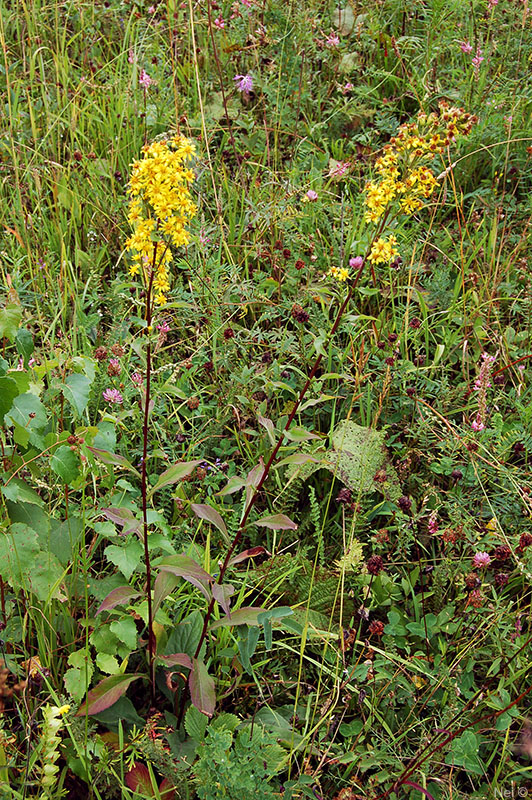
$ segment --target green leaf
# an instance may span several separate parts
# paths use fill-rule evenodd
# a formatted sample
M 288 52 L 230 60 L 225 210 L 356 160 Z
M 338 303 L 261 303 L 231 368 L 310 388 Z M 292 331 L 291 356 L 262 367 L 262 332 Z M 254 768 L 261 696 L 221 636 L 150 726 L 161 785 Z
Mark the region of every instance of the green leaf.
M 0 338 L 6 338 L 13 343 L 22 317 L 22 309 L 20 305 L 16 304 L 9 304 L 5 307 L 0 309 Z
M 187 711 L 184 722 L 185 729 L 188 735 L 198 743 L 202 742 L 204 738 L 208 722 L 208 719 L 205 714 L 201 713 L 195 706 L 191 705 Z
M 29 359 L 33 352 L 34 348 L 33 336 L 30 331 L 24 328 L 20 328 L 17 332 L 15 338 L 16 347 L 18 352 L 23 358 L 24 367 L 27 368 Z
M 182 622 L 178 624 L 170 634 L 165 649 L 165 654 L 184 653 L 193 658 L 196 651 L 202 633 L 203 625 L 203 615 L 198 611 L 194 611 L 185 618 Z
M 210 627 L 211 631 L 220 627 L 224 627 L 238 625 L 243 625 L 258 626 L 259 624 L 258 619 L 259 615 L 264 613 L 266 610 L 260 607 L 243 607 L 214 622 Z
M 122 528 L 122 533 L 125 535 L 132 533 L 139 533 L 142 529 L 142 523 L 136 519 L 132 512 L 126 508 L 105 508 L 100 511 L 106 518 L 118 525 Z
M 86 447 L 94 456 L 105 464 L 120 467 L 135 474 L 140 478 L 140 474 L 127 459 L 120 455 L 112 453 L 102 449 L 91 446 Z
M 262 527 L 266 527 L 273 530 L 296 530 L 298 526 L 284 514 L 278 514 L 266 517 L 254 521 L 253 524 Z
M 66 484 L 70 484 L 78 477 L 80 470 L 80 462 L 79 455 L 71 450 L 68 445 L 62 445 L 55 451 L 50 460 L 50 465 L 52 469 Z
M 96 664 L 99 670 L 104 673 L 111 675 L 119 674 L 120 670 L 120 667 L 116 658 L 112 655 L 105 653 L 101 652 L 96 654 Z
M 88 404 L 89 397 L 89 393 L 91 382 L 88 377 L 79 373 L 72 373 L 60 387 L 65 397 L 70 404 L 77 416 L 81 417 Z
M 226 526 L 219 512 L 207 504 L 198 504 L 192 503 L 191 507 L 194 512 L 199 518 L 207 521 L 214 525 L 223 535 L 228 544 L 229 539 Z
M 192 660 L 192 669 L 189 678 L 189 685 L 192 704 L 202 713 L 210 717 L 214 714 L 216 700 L 215 685 L 213 677 L 209 675 L 207 668 L 203 661 L 194 657 Z
M 105 610 L 110 610 L 114 608 L 118 605 L 126 605 L 131 600 L 141 596 L 141 593 L 128 586 L 121 586 L 112 590 L 105 598 L 100 605 L 96 612 L 96 616 Z
M 27 484 L 23 481 L 17 478 L 12 478 L 7 485 L 1 487 L 2 493 L 6 499 L 16 503 L 30 503 L 41 507 L 45 504 L 40 496 Z
M 175 464 L 163 472 L 159 477 L 156 483 L 148 493 L 148 497 L 150 497 L 157 491 L 165 486 L 172 485 L 176 483 L 192 473 L 192 471 L 201 463 L 200 459 L 195 461 L 182 462 Z
M 26 440 L 26 447 L 28 442 L 42 448 L 42 438 L 39 434 L 45 426 L 47 421 L 46 409 L 38 397 L 30 391 L 17 396 L 13 401 L 11 409 L 5 416 L 7 423 L 11 422 L 21 427 L 24 436 L 21 438 Z
M 20 393 L 16 381 L 9 377 L 0 377 L 0 423 L 3 423 L 4 415 L 10 411 L 14 400 Z
M 21 589 L 27 592 L 35 594 L 40 601 L 47 602 L 52 598 L 65 599 L 60 590 L 60 585 L 64 575 L 63 569 L 55 556 L 40 549 L 37 533 L 25 524 L 16 523 L 11 526 L 10 530 L 0 537 L 0 575 L 15 589 Z
M 213 581 L 212 576 L 208 573 L 195 561 L 185 553 L 172 556 L 165 557 L 154 562 L 154 566 L 156 566 L 162 571 L 169 572 L 188 581 L 200 590 L 209 602 L 212 596 L 210 586 Z
M 130 684 L 141 677 L 147 677 L 142 675 L 113 675 L 103 680 L 88 693 L 86 702 L 79 709 L 76 716 L 80 716 L 97 714 L 113 705 L 127 690 Z
M 70 654 L 67 663 L 72 667 L 65 672 L 64 679 L 64 685 L 69 695 L 79 703 L 84 696 L 90 684 L 94 670 L 91 658 L 87 650 L 83 648 Z
M 118 567 L 128 581 L 138 566 L 143 554 L 143 548 L 141 542 L 135 539 L 132 539 L 120 546 L 114 545 L 110 545 L 105 548 L 104 553 L 109 560 Z
M 131 616 L 124 616 L 110 624 L 110 629 L 117 637 L 121 641 L 132 651 L 137 650 L 137 630 L 134 618 Z

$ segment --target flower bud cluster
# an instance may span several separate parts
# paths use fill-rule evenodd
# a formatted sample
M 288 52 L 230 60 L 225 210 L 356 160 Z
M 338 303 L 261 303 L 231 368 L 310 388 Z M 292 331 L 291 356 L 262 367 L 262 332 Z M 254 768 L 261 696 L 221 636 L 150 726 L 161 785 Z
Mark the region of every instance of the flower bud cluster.
M 38 800 L 46 800 L 53 795 L 53 789 L 57 780 L 57 775 L 59 768 L 56 763 L 59 756 L 59 747 L 61 740 L 58 734 L 62 726 L 62 718 L 70 709 L 70 705 L 64 705 L 60 707 L 53 705 L 46 705 L 43 710 L 42 746 L 43 750 L 41 758 L 42 764 L 42 773 L 40 779 L 40 785 L 43 790 Z

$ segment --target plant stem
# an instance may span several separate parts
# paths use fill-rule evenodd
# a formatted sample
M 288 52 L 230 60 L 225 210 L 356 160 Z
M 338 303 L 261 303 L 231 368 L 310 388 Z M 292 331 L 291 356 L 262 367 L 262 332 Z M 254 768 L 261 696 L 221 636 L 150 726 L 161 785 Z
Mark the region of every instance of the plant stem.
M 150 405 L 151 373 L 151 343 L 148 337 L 146 348 L 146 381 L 144 401 L 143 432 L 143 450 L 141 470 L 141 482 L 143 525 L 143 532 L 144 554 L 146 570 L 146 593 L 148 609 L 148 654 L 150 694 L 151 704 L 154 705 L 155 697 L 155 638 L 153 630 L 153 615 L 151 591 L 151 566 L 148 541 L 147 496 L 147 467 L 148 429 Z M 150 336 L 152 317 L 152 307 L 151 296 L 155 270 L 157 251 L 157 242 L 155 242 L 153 257 L 146 293 L 146 313 L 147 335 Z

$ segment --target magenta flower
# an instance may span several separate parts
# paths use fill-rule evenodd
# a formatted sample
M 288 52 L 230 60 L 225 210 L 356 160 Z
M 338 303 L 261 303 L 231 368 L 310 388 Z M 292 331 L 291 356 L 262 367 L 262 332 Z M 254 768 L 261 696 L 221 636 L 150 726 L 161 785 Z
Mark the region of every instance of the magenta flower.
M 354 269 L 359 269 L 363 266 L 364 262 L 364 260 L 362 256 L 358 256 L 350 258 L 349 262 L 349 266 Z
M 479 568 L 484 568 L 488 567 L 491 562 L 491 557 L 487 552 L 483 551 L 479 551 L 475 553 L 473 559 L 473 563 L 474 567 Z
M 476 54 L 473 58 L 471 63 L 475 70 L 475 72 L 477 72 L 479 68 L 481 63 L 484 61 L 484 57 L 482 56 L 482 52 L 480 47 L 477 47 Z
M 156 326 L 158 331 L 161 333 L 168 333 L 170 330 L 170 326 L 168 322 L 169 321 L 164 320 L 162 323 Z
M 156 82 L 148 75 L 148 73 L 142 68 L 139 75 L 139 84 L 142 88 L 147 89 Z
M 112 404 L 116 404 L 120 405 L 123 404 L 123 398 L 121 394 L 118 390 L 113 388 L 108 388 L 103 393 L 103 399 Z
M 214 25 L 217 29 L 221 30 L 225 28 L 225 22 L 222 16 L 221 15 L 214 20 Z
M 473 47 L 468 40 L 467 41 L 463 41 L 459 43 L 460 48 L 464 53 L 469 54 L 473 51 Z
M 342 88 L 341 90 L 343 94 L 346 94 L 350 92 L 354 89 L 354 85 L 350 82 L 347 82 Z
M 131 374 L 131 380 L 135 385 L 140 386 L 143 384 L 144 380 L 142 374 L 138 373 L 139 372 L 135 372 Z
M 329 171 L 329 177 L 340 177 L 344 175 L 348 171 L 351 166 L 350 162 L 337 162 Z
M 252 75 L 248 73 L 249 74 L 243 75 L 239 75 L 235 76 L 233 80 L 236 82 L 236 87 L 238 91 L 248 94 L 252 91 L 253 87 L 253 80 Z
M 483 422 L 481 418 L 480 413 L 478 413 L 476 419 L 471 423 L 471 427 L 475 432 L 479 432 L 485 429 L 485 425 Z
M 340 40 L 338 36 L 335 32 L 331 32 L 327 38 L 325 42 L 325 45 L 329 48 L 335 48 L 339 46 L 340 42 Z

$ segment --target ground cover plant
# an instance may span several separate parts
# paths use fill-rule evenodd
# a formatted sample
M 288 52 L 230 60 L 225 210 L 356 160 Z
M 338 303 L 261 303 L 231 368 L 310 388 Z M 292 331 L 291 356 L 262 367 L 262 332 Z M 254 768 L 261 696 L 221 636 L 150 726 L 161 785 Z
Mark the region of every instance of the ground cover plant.
M 360 800 L 527 797 L 532 792 L 531 651 L 532 523 L 531 285 L 529 276 L 532 181 L 532 90 L 526 80 L 532 49 L 532 13 L 526 0 L 430 0 L 286 4 L 265 1 L 7 0 L 0 7 L 2 126 L 0 130 L 0 341 L 0 798 L 203 799 L 260 797 Z

